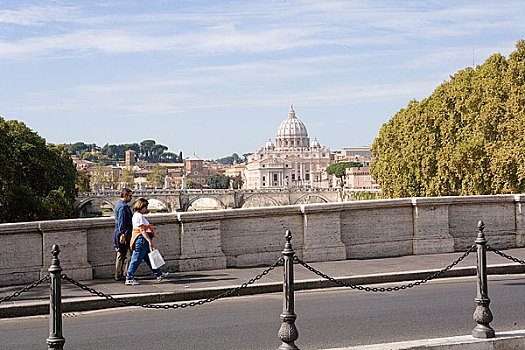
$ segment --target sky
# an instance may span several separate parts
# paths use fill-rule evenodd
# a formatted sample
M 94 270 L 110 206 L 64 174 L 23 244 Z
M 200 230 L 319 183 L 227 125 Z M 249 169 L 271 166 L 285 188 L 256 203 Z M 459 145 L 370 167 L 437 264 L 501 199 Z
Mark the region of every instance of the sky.
M 270 136 L 274 142 L 279 123 L 286 118 L 291 104 L 311 136 L 332 150 L 372 144 L 382 125 L 413 99 L 422 100 L 457 71 L 482 63 L 494 53 L 509 56 L 518 40 L 525 39 L 525 1 L 342 1 L 334 0 L 300 1 L 287 0 L 241 1 L 174 1 L 163 0 L 133 1 L 116 0 L 106 1 L 0 1 L 0 116 L 5 119 L 22 121 L 50 143 L 73 143 L 120 144 L 152 139 L 169 147 L 169 151 L 209 159 L 252 152 L 264 145 Z

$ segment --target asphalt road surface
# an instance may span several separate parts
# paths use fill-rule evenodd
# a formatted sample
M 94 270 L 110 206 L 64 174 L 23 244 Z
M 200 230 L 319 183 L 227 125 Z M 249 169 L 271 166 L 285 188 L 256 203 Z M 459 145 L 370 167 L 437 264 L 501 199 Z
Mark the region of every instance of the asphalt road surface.
M 380 293 L 362 292 L 339 288 L 300 292 L 296 293 L 296 310 L 299 335 L 296 345 L 303 350 L 328 348 L 470 334 L 475 325 L 471 317 L 475 307 L 476 283 L 473 277 L 433 281 L 424 285 L 400 292 Z M 137 308 L 125 308 L 65 314 L 63 321 L 63 332 L 66 339 L 65 349 L 239 349 L 276 349 L 280 344 L 277 334 L 280 324 L 279 315 L 282 309 L 282 296 L 277 293 L 219 300 L 207 305 L 177 310 L 148 310 Z M 525 329 L 525 275 L 489 276 L 489 293 L 494 320 L 491 324 L 496 331 Z M 48 349 L 45 340 L 48 335 L 48 317 L 37 316 L 24 318 L 0 320 L 0 344 L 3 349 Z

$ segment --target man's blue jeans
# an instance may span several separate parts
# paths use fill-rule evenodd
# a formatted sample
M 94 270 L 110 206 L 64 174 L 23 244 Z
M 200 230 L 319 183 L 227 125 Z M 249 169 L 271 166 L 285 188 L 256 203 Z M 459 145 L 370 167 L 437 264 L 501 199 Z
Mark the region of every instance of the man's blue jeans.
M 148 254 L 150 252 L 149 243 L 141 234 L 135 241 L 134 245 L 134 249 L 132 254 L 131 259 L 127 273 L 126 279 L 128 280 L 134 278 L 134 275 L 138 268 L 141 262 L 144 260 L 154 275 L 158 277 L 162 275 L 162 271 L 159 269 L 152 269 Z

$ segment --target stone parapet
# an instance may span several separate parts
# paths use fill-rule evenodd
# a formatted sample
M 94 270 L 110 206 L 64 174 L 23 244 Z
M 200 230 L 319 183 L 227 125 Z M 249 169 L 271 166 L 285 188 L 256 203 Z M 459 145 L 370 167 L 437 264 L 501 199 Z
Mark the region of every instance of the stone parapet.
M 424 254 L 454 252 L 454 239 L 449 233 L 449 208 L 450 202 L 439 198 L 412 198 L 414 232 L 413 239 L 413 254 Z
M 515 195 L 514 199 L 516 204 L 515 206 L 516 228 L 516 246 L 521 247 L 525 246 L 525 195 Z
M 301 211 L 303 215 L 304 226 L 302 253 L 303 251 L 303 259 L 308 262 L 323 261 L 342 260 L 346 259 L 346 249 L 341 240 L 341 209 L 336 209 L 339 207 L 331 207 L 325 203 L 318 205 L 305 205 L 301 206 Z M 323 235 L 318 233 L 323 231 Z
M 158 234 L 155 242 L 166 261 L 165 270 L 184 271 L 265 265 L 271 264 L 281 256 L 285 232 L 288 228 L 293 234 L 292 242 L 298 256 L 306 261 L 321 261 L 406 255 L 440 253 L 465 250 L 472 245 L 477 233 L 477 221 L 484 220 L 486 228 L 485 232 L 490 245 L 496 248 L 525 247 L 525 195 L 414 198 L 297 205 L 288 206 L 147 215 Z M 76 279 L 113 278 L 115 254 L 113 244 L 114 218 L 92 218 L 5 224 L 0 224 L 0 244 L 7 248 L 5 257 L 0 262 L 0 285 L 30 283 L 47 272 L 51 257 L 50 251 L 53 244 L 59 244 L 62 252 L 60 256 L 65 273 Z M 138 274 L 150 274 L 145 266 L 140 267 Z

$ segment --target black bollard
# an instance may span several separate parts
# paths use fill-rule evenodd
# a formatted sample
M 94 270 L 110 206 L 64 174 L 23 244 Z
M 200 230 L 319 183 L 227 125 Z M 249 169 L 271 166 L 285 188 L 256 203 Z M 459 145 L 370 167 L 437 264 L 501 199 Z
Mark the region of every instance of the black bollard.
M 473 317 L 474 320 L 477 324 L 473 330 L 472 335 L 477 338 L 495 338 L 495 331 L 488 325 L 494 319 L 489 307 L 490 301 L 488 294 L 487 276 L 486 257 L 486 245 L 487 241 L 485 238 L 483 231 L 485 227 L 483 221 L 478 221 L 478 234 L 475 242 L 477 246 L 477 295 L 475 302 L 477 305 Z
M 295 325 L 295 321 L 297 317 L 294 311 L 294 279 L 293 262 L 295 253 L 292 247 L 291 242 L 292 235 L 290 230 L 287 230 L 285 237 L 286 241 L 284 249 L 282 253 L 284 261 L 283 302 L 283 311 L 280 317 L 282 323 L 279 330 L 278 335 L 282 343 L 278 350 L 300 350 L 294 343 L 298 338 L 298 331 Z
M 60 250 L 58 245 L 53 245 L 52 251 L 53 257 L 51 265 L 48 270 L 50 274 L 50 313 L 49 332 L 49 336 L 46 340 L 48 346 L 48 350 L 57 349 L 62 350 L 66 339 L 62 335 L 62 316 L 61 293 L 61 273 L 62 269 L 60 265 L 60 261 L 58 257 Z

